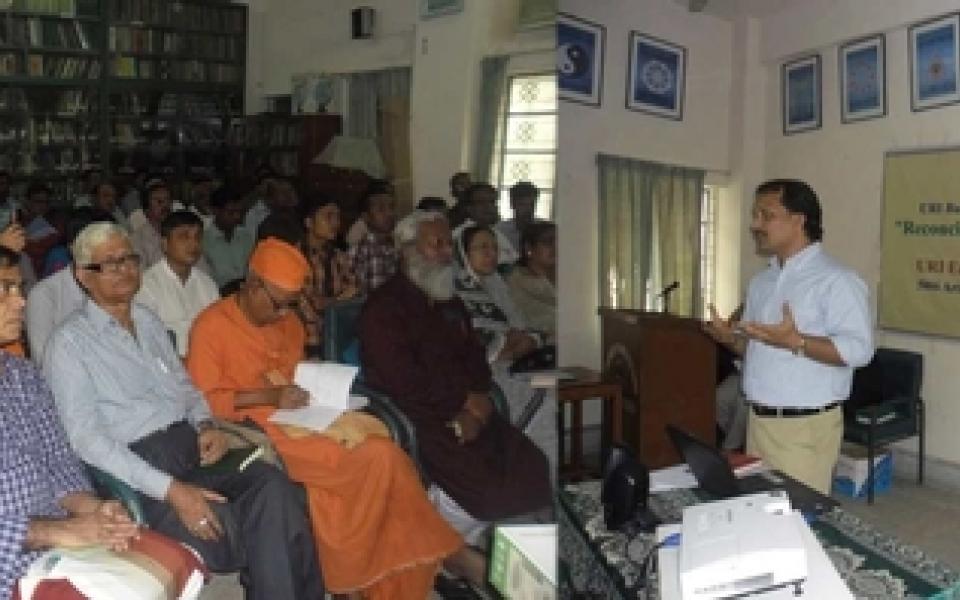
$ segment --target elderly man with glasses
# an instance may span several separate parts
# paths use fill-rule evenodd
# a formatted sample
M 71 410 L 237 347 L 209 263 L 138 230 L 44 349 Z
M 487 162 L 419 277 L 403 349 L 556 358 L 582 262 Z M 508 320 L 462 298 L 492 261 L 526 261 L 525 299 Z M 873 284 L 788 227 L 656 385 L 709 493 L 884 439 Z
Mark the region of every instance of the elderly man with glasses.
M 195 548 L 214 572 L 242 570 L 241 580 L 250 599 L 312 599 L 322 597 L 322 582 L 300 490 L 272 466 L 257 461 L 242 469 L 202 469 L 217 462 L 226 452 L 226 439 L 212 424 L 210 410 L 200 392 L 194 387 L 157 315 L 132 301 L 140 285 L 140 256 L 133 251 L 127 232 L 113 223 L 93 223 L 78 235 L 72 246 L 76 278 L 89 295 L 82 305 L 56 329 L 45 349 L 44 368 L 70 441 L 80 458 L 124 481 L 139 492 L 149 526 Z

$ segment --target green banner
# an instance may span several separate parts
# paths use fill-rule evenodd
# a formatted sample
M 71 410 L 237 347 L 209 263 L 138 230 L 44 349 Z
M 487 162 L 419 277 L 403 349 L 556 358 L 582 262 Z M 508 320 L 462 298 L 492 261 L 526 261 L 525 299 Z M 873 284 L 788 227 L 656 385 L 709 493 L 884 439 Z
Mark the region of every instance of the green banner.
M 960 149 L 917 152 L 892 153 L 885 156 L 884 175 L 884 210 L 878 322 L 884 328 L 948 336 L 960 337 Z

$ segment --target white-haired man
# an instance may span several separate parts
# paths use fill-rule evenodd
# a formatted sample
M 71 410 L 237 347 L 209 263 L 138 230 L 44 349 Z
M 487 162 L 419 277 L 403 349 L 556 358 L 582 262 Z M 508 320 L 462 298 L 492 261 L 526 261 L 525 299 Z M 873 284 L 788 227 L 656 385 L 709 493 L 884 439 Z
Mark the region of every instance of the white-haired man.
M 92 223 L 78 235 L 72 247 L 76 277 L 88 294 L 80 308 L 69 316 L 49 339 L 43 365 L 68 437 L 81 459 L 117 477 L 139 491 L 148 525 L 197 549 L 213 571 L 243 570 L 248 599 L 311 599 L 323 597 L 316 554 L 300 491 L 281 472 L 263 462 L 254 462 L 241 471 L 226 469 L 205 470 L 200 467 L 216 463 L 226 453 L 226 439 L 212 424 L 210 411 L 201 393 L 194 387 L 158 316 L 132 300 L 140 284 L 140 258 L 133 250 L 127 231 L 112 223 Z
M 495 411 L 490 400 L 491 376 L 483 346 L 478 342 L 465 307 L 453 293 L 452 239 L 448 222 L 442 213 L 415 211 L 399 223 L 394 234 L 402 256 L 402 270 L 368 296 L 360 320 L 361 357 L 367 383 L 389 394 L 416 426 L 421 461 L 435 487 L 430 491 L 438 508 L 469 542 L 475 542 L 486 523 L 531 512 L 550 505 L 551 493 L 547 459 L 526 436 Z

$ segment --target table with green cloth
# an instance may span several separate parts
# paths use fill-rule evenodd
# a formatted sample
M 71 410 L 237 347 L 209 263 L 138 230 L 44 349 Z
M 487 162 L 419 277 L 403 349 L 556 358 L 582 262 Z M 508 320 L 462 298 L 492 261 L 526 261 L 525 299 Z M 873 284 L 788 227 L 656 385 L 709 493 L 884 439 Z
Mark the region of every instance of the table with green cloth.
M 561 598 L 585 598 L 655 600 L 659 597 L 656 571 L 652 569 L 645 588 L 640 565 L 627 556 L 627 547 L 632 543 L 631 555 L 635 558 L 645 556 L 655 543 L 654 535 L 629 524 L 620 531 L 608 531 L 605 527 L 600 499 L 601 481 L 592 480 L 566 485 L 559 494 L 559 542 Z M 939 600 L 960 599 L 960 573 L 925 554 L 922 550 L 902 542 L 839 507 L 835 507 L 817 518 L 810 527 L 855 597 L 874 600 L 929 598 Z M 699 490 L 675 490 L 651 495 L 648 506 L 661 521 L 679 523 L 685 507 L 704 501 L 707 497 Z

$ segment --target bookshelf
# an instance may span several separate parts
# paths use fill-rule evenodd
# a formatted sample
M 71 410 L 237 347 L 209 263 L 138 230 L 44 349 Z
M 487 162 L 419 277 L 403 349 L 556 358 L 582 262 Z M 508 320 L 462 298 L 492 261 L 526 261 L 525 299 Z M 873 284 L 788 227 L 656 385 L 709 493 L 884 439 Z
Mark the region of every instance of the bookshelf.
M 86 164 L 98 164 L 111 173 L 124 166 L 136 168 L 158 167 L 178 182 L 186 180 L 188 166 L 224 168 L 229 164 L 228 137 L 231 121 L 242 116 L 245 78 L 247 6 L 219 0 L 0 0 L 0 169 L 10 170 L 18 182 L 34 177 L 67 180 Z M 64 188 L 58 195 L 67 202 L 76 191 Z
M 233 153 L 230 167 L 237 173 L 253 173 L 255 168 L 262 164 L 269 164 L 278 174 L 290 177 L 300 177 L 306 173 L 312 160 L 325 148 L 332 138 L 341 132 L 341 119 L 339 115 L 330 114 L 297 115 L 261 114 L 234 121 L 231 126 L 228 137 L 229 146 Z

